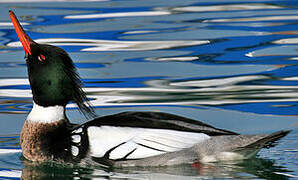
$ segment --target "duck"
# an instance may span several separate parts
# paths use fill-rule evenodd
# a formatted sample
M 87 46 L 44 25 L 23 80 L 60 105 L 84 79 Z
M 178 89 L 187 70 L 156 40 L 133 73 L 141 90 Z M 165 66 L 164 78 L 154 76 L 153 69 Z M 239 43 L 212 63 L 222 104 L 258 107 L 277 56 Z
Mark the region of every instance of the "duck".
M 257 154 L 261 149 L 274 146 L 278 140 L 287 135 L 291 130 L 282 130 L 269 134 L 263 134 L 243 135 L 232 131 L 214 127 L 198 120 L 164 112 L 146 111 L 129 111 L 105 116 L 97 117 L 82 87 L 82 82 L 70 57 L 62 48 L 51 45 L 37 43 L 26 34 L 13 11 L 9 10 L 9 15 L 17 35 L 24 49 L 29 81 L 33 97 L 33 106 L 23 125 L 20 136 L 20 143 L 22 154 L 27 160 L 35 162 L 56 162 L 87 165 L 99 165 L 111 167 L 144 166 L 163 166 L 197 162 L 212 162 L 238 160 L 250 158 Z M 77 104 L 79 111 L 86 116 L 94 119 L 82 124 L 72 124 L 66 116 L 66 105 L 71 101 Z

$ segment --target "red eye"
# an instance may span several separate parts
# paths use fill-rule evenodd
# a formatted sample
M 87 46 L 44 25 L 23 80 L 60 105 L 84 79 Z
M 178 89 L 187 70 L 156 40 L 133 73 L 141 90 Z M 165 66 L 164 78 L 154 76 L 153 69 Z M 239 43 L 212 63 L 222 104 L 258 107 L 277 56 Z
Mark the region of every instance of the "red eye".
M 42 62 L 45 61 L 45 56 L 41 54 L 38 56 L 38 60 Z

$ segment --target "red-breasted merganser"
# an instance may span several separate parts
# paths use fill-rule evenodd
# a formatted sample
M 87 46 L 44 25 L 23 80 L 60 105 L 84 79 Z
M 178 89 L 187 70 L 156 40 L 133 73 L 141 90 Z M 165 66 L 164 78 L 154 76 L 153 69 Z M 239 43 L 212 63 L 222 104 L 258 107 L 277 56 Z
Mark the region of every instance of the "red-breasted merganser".
M 222 160 L 230 160 L 248 158 L 255 154 L 262 148 L 273 145 L 275 141 L 287 135 L 290 131 L 280 131 L 272 134 L 242 135 L 234 132 L 213 127 L 200 121 L 162 112 L 126 112 L 97 118 L 81 125 L 71 124 L 65 114 L 65 107 L 70 100 L 77 104 L 82 113 L 93 116 L 94 112 L 88 103 L 87 97 L 81 87 L 82 84 L 70 56 L 62 49 L 55 46 L 36 43 L 25 33 L 14 13 L 9 11 L 15 30 L 25 50 L 29 79 L 33 97 L 33 108 L 29 114 L 23 126 L 20 139 L 23 156 L 27 159 L 33 161 L 56 161 L 70 163 L 93 164 L 99 164 L 111 166 L 149 166 L 172 165 L 197 161 L 206 162 Z

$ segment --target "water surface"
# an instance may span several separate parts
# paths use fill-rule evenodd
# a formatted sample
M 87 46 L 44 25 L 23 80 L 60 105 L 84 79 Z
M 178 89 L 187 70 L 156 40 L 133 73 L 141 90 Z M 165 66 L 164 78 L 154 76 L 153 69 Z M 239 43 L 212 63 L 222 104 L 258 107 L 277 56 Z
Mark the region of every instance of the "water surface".
M 263 0 L 241 1 L 226 0 L 222 1 L 211 0 L 157 1 L 152 0 L 144 1 L 64 1 L 48 2 L 17 0 L 5 0 L 0 2 L 0 150 L 0 177 L 14 179 L 33 177 L 76 179 L 84 178 L 121 179 L 172 179 L 225 178 L 280 179 L 298 178 L 298 102 L 298 30 L 298 0 L 285 1 Z M 294 130 L 273 148 L 262 150 L 256 158 L 246 161 L 210 164 L 187 164 L 171 167 L 116 169 L 104 169 L 100 167 L 77 167 L 52 164 L 34 164 L 23 159 L 20 152 L 19 142 L 19 134 L 23 123 L 32 106 L 32 97 L 28 81 L 23 49 L 20 44 L 11 24 L 8 14 L 9 9 L 15 11 L 28 34 L 37 42 L 52 44 L 63 48 L 70 54 L 83 80 L 85 89 L 99 116 L 130 110 L 148 110 L 168 112 L 196 119 L 218 127 L 246 134 L 269 133 L 283 129 Z M 73 123 L 82 123 L 87 121 L 77 110 L 75 104 L 69 104 L 67 114 Z

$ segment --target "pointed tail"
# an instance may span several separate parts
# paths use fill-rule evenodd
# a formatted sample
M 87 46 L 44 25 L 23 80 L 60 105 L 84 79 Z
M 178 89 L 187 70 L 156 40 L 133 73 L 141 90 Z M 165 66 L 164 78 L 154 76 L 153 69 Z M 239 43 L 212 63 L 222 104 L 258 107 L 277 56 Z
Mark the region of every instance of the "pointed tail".
M 274 147 L 277 143 L 278 139 L 279 140 L 291 132 L 291 130 L 287 130 L 289 131 L 280 131 L 272 133 L 273 134 L 264 135 L 259 139 L 247 145 L 234 149 L 234 152 L 237 152 L 241 154 L 250 156 L 256 154 L 259 150 L 263 148 L 267 148 Z
M 261 139 L 260 139 L 253 143 L 246 146 L 246 148 L 267 148 L 274 147 L 277 143 L 277 141 L 285 136 L 292 131 L 290 130 L 286 131 L 281 131 L 275 132 L 266 136 Z

